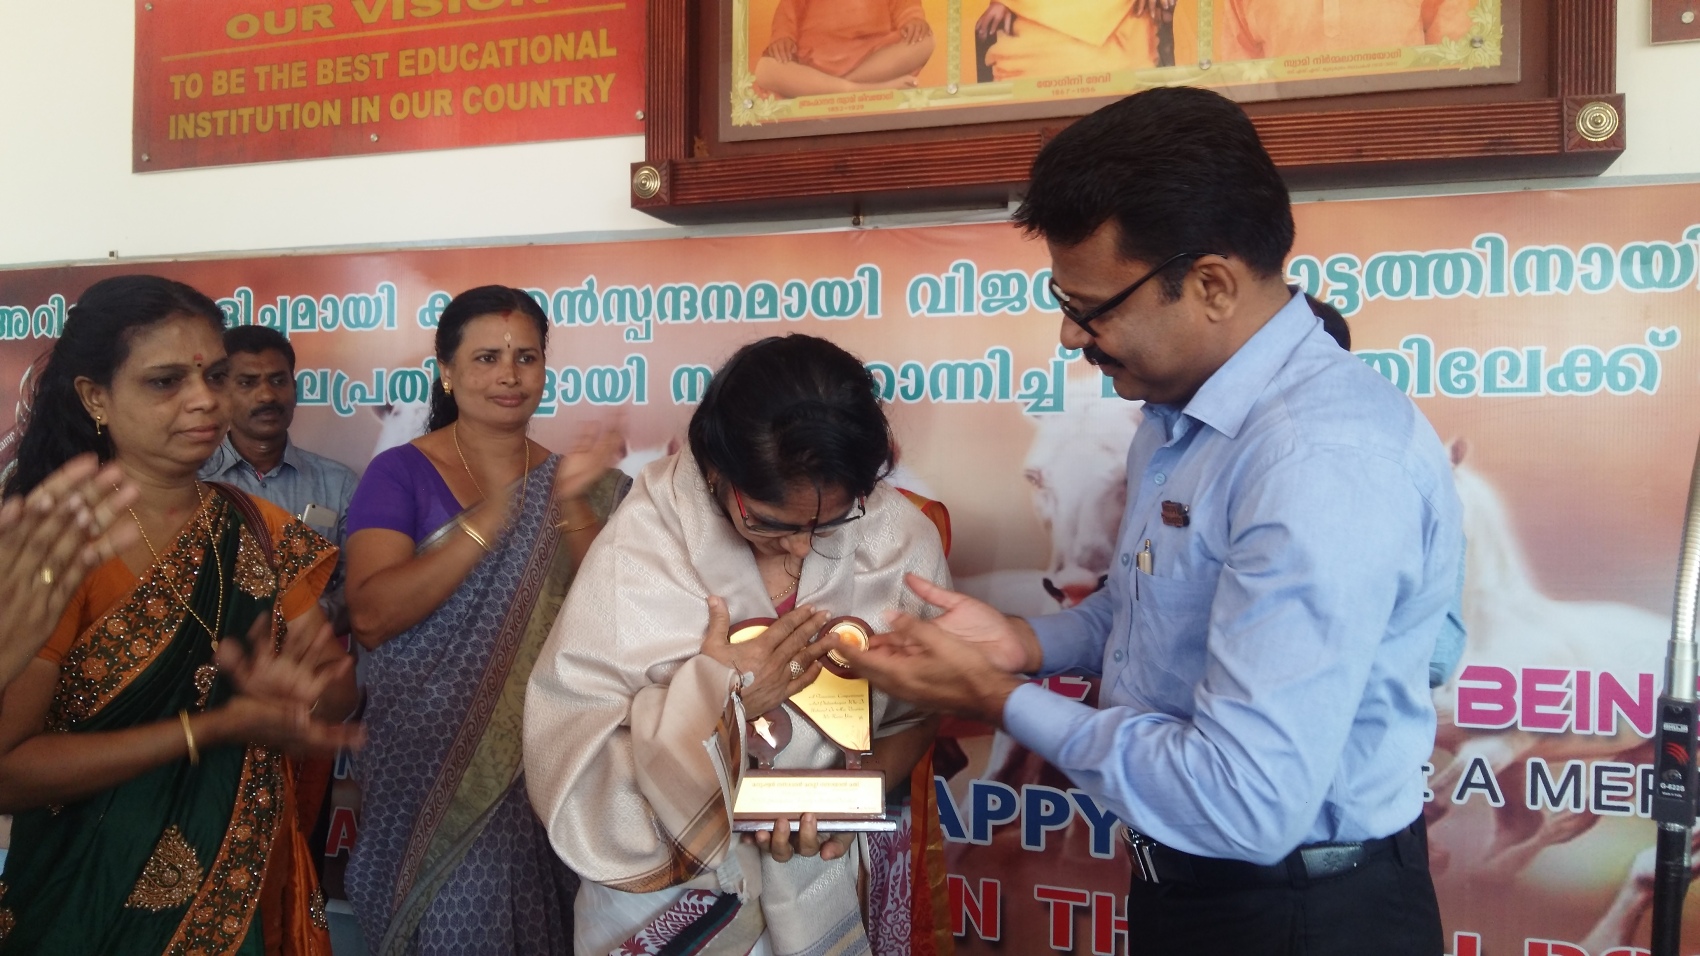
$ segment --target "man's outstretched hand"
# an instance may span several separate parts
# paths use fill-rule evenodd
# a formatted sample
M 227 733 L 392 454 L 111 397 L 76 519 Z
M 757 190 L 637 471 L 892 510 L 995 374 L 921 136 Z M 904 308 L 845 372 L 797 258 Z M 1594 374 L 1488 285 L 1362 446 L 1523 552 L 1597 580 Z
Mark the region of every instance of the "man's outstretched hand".
M 893 615 L 889 632 L 874 636 L 867 651 L 843 644 L 843 652 L 857 673 L 884 692 L 932 710 L 962 715 L 994 725 L 1000 724 L 1007 696 L 1023 683 L 1020 673 L 1039 669 L 1043 655 L 1031 628 L 1022 620 L 1006 616 L 985 603 L 939 587 L 913 574 L 906 582 L 920 598 L 945 611 L 930 622 L 905 614 Z
M 908 574 L 905 582 L 914 593 L 929 604 L 941 609 L 943 613 L 930 622 L 946 633 L 974 647 L 996 668 L 1012 674 L 1035 673 L 1042 665 L 1042 651 L 1032 630 L 1025 620 L 1004 614 L 984 602 L 941 587 L 918 575 Z

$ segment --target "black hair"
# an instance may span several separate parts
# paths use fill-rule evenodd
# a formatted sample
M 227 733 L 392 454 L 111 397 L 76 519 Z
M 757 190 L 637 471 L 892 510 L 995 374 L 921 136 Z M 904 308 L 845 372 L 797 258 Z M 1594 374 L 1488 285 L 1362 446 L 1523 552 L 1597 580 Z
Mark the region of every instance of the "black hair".
M 740 348 L 714 375 L 688 426 L 690 450 L 706 476 L 711 469 L 745 495 L 763 502 L 782 502 L 789 488 L 802 481 L 820 490 L 839 487 L 854 497 L 868 496 L 895 465 L 895 446 L 873 377 L 858 358 L 826 339 L 800 334 L 765 338 Z
M 487 315 L 519 312 L 532 319 L 537 326 L 542 347 L 546 351 L 549 326 L 548 317 L 534 298 L 523 290 L 499 285 L 487 285 L 465 291 L 454 297 L 441 313 L 435 335 L 434 348 L 439 365 L 448 363 L 460 346 L 465 328 L 472 320 Z M 431 386 L 430 412 L 427 430 L 433 432 L 458 420 L 458 405 L 452 395 L 445 391 L 439 374 Z
M 1013 218 L 1027 232 L 1068 248 L 1083 242 L 1113 217 L 1120 230 L 1119 250 L 1124 258 L 1154 265 L 1180 253 L 1210 253 L 1235 256 L 1263 276 L 1280 275 L 1293 242 L 1294 228 L 1288 191 L 1248 117 L 1238 105 L 1214 92 L 1192 86 L 1142 91 L 1095 111 L 1062 131 L 1042 148 L 1032 167 L 1029 190 Z M 1179 296 L 1185 259 L 1164 276 L 1164 291 L 1170 299 Z
M 262 354 L 268 351 L 277 351 L 285 357 L 290 371 L 293 375 L 296 365 L 296 356 L 293 347 L 282 333 L 266 326 L 242 325 L 231 328 L 224 332 L 223 341 L 227 354 Z
M 1328 334 L 1345 350 L 1351 351 L 1351 339 L 1350 328 L 1342 314 L 1331 304 L 1306 293 L 1305 298 L 1310 310 L 1322 323 L 1324 331 Z
M 93 451 L 103 463 L 114 455 L 108 434 L 98 431 L 75 389 L 75 380 L 82 377 L 108 387 L 117 369 L 127 360 L 134 337 L 139 331 L 176 316 L 202 318 L 222 334 L 226 315 L 212 299 L 184 283 L 149 275 L 128 275 L 106 278 L 90 286 L 69 310 L 61 333 L 37 379 L 14 470 L 4 489 L 7 495 L 27 494 L 73 456 Z

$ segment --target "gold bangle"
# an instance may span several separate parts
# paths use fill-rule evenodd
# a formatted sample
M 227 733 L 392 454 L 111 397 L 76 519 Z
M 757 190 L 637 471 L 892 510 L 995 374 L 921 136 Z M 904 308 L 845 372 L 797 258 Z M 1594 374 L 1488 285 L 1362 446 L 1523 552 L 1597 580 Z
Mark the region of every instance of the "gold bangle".
M 477 544 L 486 552 L 491 551 L 490 546 L 486 539 L 476 531 L 468 524 L 462 524 L 461 529 Z
M 556 524 L 555 527 L 561 534 L 569 534 L 584 530 L 595 526 L 601 522 L 600 517 L 586 524 L 570 528 L 562 527 L 567 523 L 564 521 Z
M 187 709 L 183 709 L 178 713 L 186 740 L 189 759 L 191 766 L 198 766 L 200 761 L 198 750 L 191 727 L 190 718 Z

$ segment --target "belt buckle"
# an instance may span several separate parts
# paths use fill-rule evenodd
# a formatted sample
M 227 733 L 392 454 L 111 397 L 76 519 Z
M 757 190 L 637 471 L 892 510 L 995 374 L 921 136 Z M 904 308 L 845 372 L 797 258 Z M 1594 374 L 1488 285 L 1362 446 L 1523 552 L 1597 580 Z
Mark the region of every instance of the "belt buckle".
M 1359 843 L 1320 844 L 1299 848 L 1299 855 L 1308 876 L 1314 879 L 1322 879 L 1343 874 L 1360 868 L 1365 863 L 1366 851 L 1365 844 Z
M 1142 881 L 1153 884 L 1161 883 L 1151 850 L 1158 844 L 1149 837 L 1129 827 L 1126 830 L 1126 839 L 1130 847 L 1130 853 L 1139 872 Z

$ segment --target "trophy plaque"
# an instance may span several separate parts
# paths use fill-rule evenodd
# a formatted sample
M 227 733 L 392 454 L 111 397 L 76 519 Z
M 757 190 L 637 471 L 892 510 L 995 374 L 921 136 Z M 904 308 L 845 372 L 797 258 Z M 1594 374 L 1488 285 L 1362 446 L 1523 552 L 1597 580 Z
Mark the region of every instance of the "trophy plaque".
M 777 817 L 788 817 L 792 830 L 799 828 L 802 813 L 814 814 L 819 832 L 893 830 L 896 822 L 885 815 L 885 782 L 883 772 L 862 769 L 862 758 L 871 751 L 871 720 L 868 683 L 851 672 L 847 659 L 835 649 L 822 658 L 823 668 L 814 682 L 783 705 L 750 720 L 747 748 L 757 765 L 743 774 L 733 805 L 734 829 L 741 832 L 771 830 Z M 773 760 L 792 741 L 792 708 L 845 753 L 845 770 L 776 769 Z M 866 647 L 872 629 L 860 619 L 844 617 L 829 622 L 813 640 L 828 639 L 832 634 Z M 729 641 L 738 643 L 758 637 L 774 619 L 752 619 L 734 626 Z

